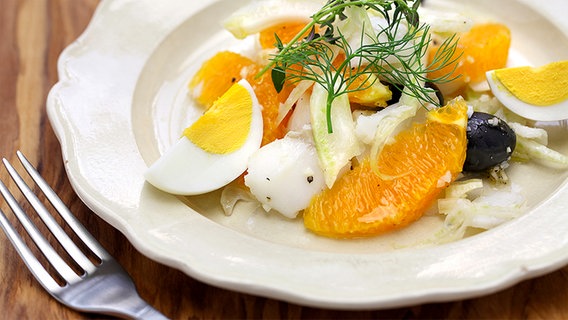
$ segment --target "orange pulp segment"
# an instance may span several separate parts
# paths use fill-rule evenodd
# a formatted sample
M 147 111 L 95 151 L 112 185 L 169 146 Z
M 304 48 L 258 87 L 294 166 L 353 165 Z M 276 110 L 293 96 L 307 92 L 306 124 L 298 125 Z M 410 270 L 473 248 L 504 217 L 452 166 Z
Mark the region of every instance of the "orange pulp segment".
M 465 160 L 467 141 L 466 137 L 467 107 L 462 98 L 456 98 L 444 107 L 430 111 L 425 123 L 416 124 L 396 135 L 393 143 L 385 145 L 378 158 L 379 175 L 373 171 L 368 158 L 337 180 L 331 189 L 327 189 L 314 197 L 309 205 L 304 211 L 304 223 L 307 228 L 317 234 L 335 238 L 350 238 L 376 235 L 403 227 L 420 218 L 426 209 L 430 207 L 440 193 L 461 171 Z
M 244 74 L 245 77 L 254 72 L 252 66 L 253 62 L 248 58 L 233 52 L 227 51 L 223 51 L 218 53 L 204 63 L 189 83 L 189 89 L 194 99 L 200 104 L 208 108 L 235 83 L 242 79 Z
M 386 107 L 388 102 L 392 97 L 392 93 L 388 86 L 382 84 L 374 74 L 362 74 L 354 78 L 348 89 L 353 91 L 348 92 L 349 101 L 356 104 L 369 107 Z
M 440 63 L 433 63 L 434 57 L 441 44 L 435 44 L 430 48 L 428 56 L 431 70 L 428 75 L 429 80 L 443 77 L 449 74 L 449 78 L 457 78 L 452 81 L 461 86 L 471 82 L 473 83 L 480 82 L 485 80 L 485 73 L 490 70 L 502 68 L 506 66 L 511 40 L 511 33 L 507 26 L 499 23 L 486 23 L 475 25 L 467 32 L 459 36 L 455 52 L 450 60 L 454 62 L 442 68 L 438 69 Z
M 306 22 L 300 22 L 292 23 L 288 22 L 271 27 L 267 28 L 259 33 L 259 40 L 260 44 L 263 49 L 275 48 L 276 40 L 275 35 L 277 35 L 280 40 L 283 44 L 287 44 L 306 26 Z M 308 30 L 302 37 L 307 36 L 310 30 Z

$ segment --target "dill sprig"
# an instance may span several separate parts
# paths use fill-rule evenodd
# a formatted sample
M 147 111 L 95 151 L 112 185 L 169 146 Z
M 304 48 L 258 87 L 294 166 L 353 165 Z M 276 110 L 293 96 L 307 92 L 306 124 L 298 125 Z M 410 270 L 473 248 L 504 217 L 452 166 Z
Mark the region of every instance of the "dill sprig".
M 276 46 L 278 53 L 273 56 L 269 64 L 262 70 L 261 74 L 271 69 L 272 81 L 277 91 L 281 90 L 286 80 L 293 83 L 302 80 L 310 80 L 323 86 L 327 92 L 327 121 L 328 131 L 332 133 L 331 108 L 333 100 L 343 94 L 367 89 L 379 78 L 390 83 L 422 103 L 440 104 L 433 96 L 433 89 L 423 86 L 425 82 L 440 83 L 451 81 L 449 75 L 435 79 L 426 79 L 427 73 L 444 67 L 455 60 L 454 55 L 456 44 L 453 37 L 446 39 L 441 45 L 431 63 L 427 67 L 423 62 L 431 40 L 428 26 L 419 22 L 418 8 L 421 0 L 410 2 L 406 0 L 330 0 L 319 11 L 312 16 L 312 20 L 287 44 L 283 44 L 276 35 Z M 372 26 L 363 26 L 358 46 L 353 48 L 336 24 L 349 18 L 346 14 L 347 7 L 358 7 L 374 11 L 383 16 L 388 25 L 377 32 L 365 32 L 365 27 L 373 31 Z M 357 87 L 352 84 L 359 78 Z M 317 32 L 316 25 L 323 34 Z M 371 73 L 378 77 L 370 77 Z M 343 60 L 337 59 L 341 55 Z

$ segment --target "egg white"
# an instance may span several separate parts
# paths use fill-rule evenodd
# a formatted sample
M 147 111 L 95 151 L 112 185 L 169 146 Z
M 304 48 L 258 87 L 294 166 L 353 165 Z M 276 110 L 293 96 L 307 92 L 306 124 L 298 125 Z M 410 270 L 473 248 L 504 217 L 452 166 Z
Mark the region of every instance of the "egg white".
M 493 70 L 486 73 L 486 77 L 492 92 L 497 99 L 507 108 L 513 112 L 529 120 L 544 121 L 555 121 L 568 119 L 568 100 L 563 101 L 549 106 L 538 106 L 527 103 L 519 99 L 510 92 L 499 80 L 495 74 L 494 70 Z
M 149 167 L 145 174 L 146 180 L 156 188 L 169 193 L 179 195 L 196 195 L 213 191 L 226 185 L 235 179 L 246 170 L 249 157 L 260 148 L 263 134 L 263 128 L 262 109 L 250 84 L 246 80 L 242 80 L 238 83 L 246 88 L 252 98 L 253 109 L 250 130 L 245 143 L 236 151 L 225 154 L 216 154 L 205 151 L 183 136 L 171 147 L 153 164 Z

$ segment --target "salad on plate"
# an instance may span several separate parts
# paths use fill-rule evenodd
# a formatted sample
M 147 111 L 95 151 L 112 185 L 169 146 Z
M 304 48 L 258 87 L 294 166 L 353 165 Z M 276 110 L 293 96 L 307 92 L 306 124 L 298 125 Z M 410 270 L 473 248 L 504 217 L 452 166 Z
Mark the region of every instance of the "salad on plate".
M 259 210 L 304 222 L 305 228 L 318 235 L 340 239 L 378 236 L 407 226 L 426 215 L 441 215 L 445 221 L 435 240 L 443 242 L 462 238 L 471 231 L 490 229 L 523 214 L 527 209 L 523 191 L 507 173 L 511 166 L 521 166 L 531 161 L 558 171 L 568 169 L 568 157 L 548 147 L 547 128 L 568 118 L 568 61 L 553 61 L 543 66 L 513 66 L 509 54 L 513 35 L 505 24 L 462 14 L 431 9 L 422 1 L 396 0 L 266 0 L 252 2 L 223 21 L 225 29 L 242 42 L 241 50 L 219 49 L 188 81 L 188 94 L 203 110 L 203 114 L 180 133 L 180 140 L 147 169 L 146 180 L 159 189 L 177 195 L 193 196 L 222 189 L 220 203 L 229 217 L 237 202 L 257 203 Z

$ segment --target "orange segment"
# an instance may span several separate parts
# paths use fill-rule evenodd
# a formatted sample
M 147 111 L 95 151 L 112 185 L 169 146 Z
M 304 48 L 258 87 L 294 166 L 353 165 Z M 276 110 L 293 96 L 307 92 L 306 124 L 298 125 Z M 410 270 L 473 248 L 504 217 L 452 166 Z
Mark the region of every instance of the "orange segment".
M 349 79 L 350 82 L 348 89 L 349 89 L 348 96 L 350 102 L 363 106 L 372 107 L 386 107 L 388 102 L 392 97 L 392 93 L 388 86 L 382 84 L 375 74 L 353 69 L 349 71 L 353 74 L 359 73 L 359 75 L 353 79 Z M 336 55 L 333 65 L 333 68 L 340 69 L 342 64 L 345 62 L 345 54 L 341 52 Z M 349 78 L 349 74 L 344 77 Z
M 207 108 L 213 105 L 213 102 L 229 89 L 232 85 L 250 74 L 254 74 L 255 69 L 251 67 L 254 63 L 248 58 L 233 52 L 223 51 L 218 53 L 203 64 L 196 74 L 191 80 L 189 84 L 189 88 L 195 100 L 199 103 Z
M 285 124 L 281 123 L 278 123 L 279 107 L 281 102 L 285 101 L 284 95 L 286 90 L 283 90 L 279 95 L 276 91 L 272 82 L 270 72 L 264 73 L 262 77 L 256 78 L 256 74 L 263 68 L 259 65 L 255 63 L 255 72 L 247 77 L 247 79 L 251 84 L 257 96 L 259 102 L 263 108 L 262 112 L 263 116 L 264 131 L 262 145 L 269 143 L 284 136 L 286 132 Z
M 463 86 L 468 83 L 484 81 L 486 72 L 490 70 L 502 68 L 506 66 L 511 40 L 511 34 L 509 29 L 505 25 L 497 23 L 475 24 L 470 30 L 459 37 L 456 50 L 452 58 L 456 62 L 438 70 L 428 73 L 430 79 L 440 78 L 450 73 L 450 79 L 460 75 L 462 76 L 454 81 Z M 429 51 L 429 62 L 432 63 L 436 52 L 439 48 L 439 44 L 434 44 Z M 432 67 L 436 67 L 435 63 Z
M 208 108 L 234 84 L 244 78 L 247 79 L 253 88 L 259 102 L 263 108 L 262 112 L 263 116 L 264 131 L 262 145 L 266 144 L 276 139 L 283 137 L 285 133 L 285 125 L 277 122 L 280 102 L 285 101 L 285 94 L 290 91 L 284 90 L 279 95 L 275 90 L 271 80 L 270 72 L 266 72 L 260 78 L 255 77 L 263 67 L 250 59 L 237 53 L 227 51 L 223 51 L 218 53 L 203 64 L 196 74 L 191 80 L 189 84 L 189 88 L 192 95 L 197 102 Z
M 306 22 L 299 22 L 295 23 L 286 23 L 267 28 L 259 33 L 259 41 L 263 49 L 274 48 L 276 43 L 275 33 L 279 38 L 283 44 L 287 44 L 306 26 Z M 309 30 L 307 31 L 303 37 L 308 36 Z
M 320 235 L 337 238 L 349 238 L 375 235 L 403 227 L 420 218 L 425 210 L 430 207 L 440 193 L 461 171 L 465 159 L 467 143 L 465 125 L 467 121 L 467 107 L 463 99 L 458 98 L 442 108 L 430 111 L 425 123 L 416 124 L 396 136 L 394 142 L 385 146 L 378 159 L 380 176 L 373 172 L 368 158 L 337 180 L 333 187 L 324 191 L 312 199 L 310 204 L 304 211 L 304 223 L 307 228 Z
M 373 107 L 386 107 L 388 102 L 392 97 L 392 93 L 388 86 L 382 84 L 374 74 L 362 74 L 353 80 L 348 89 L 355 90 L 348 93 L 349 100 L 350 102 L 364 106 Z M 355 89 L 365 88 L 361 90 L 357 90 Z

